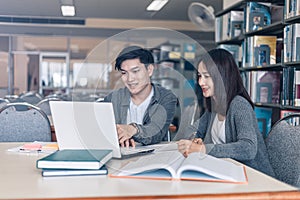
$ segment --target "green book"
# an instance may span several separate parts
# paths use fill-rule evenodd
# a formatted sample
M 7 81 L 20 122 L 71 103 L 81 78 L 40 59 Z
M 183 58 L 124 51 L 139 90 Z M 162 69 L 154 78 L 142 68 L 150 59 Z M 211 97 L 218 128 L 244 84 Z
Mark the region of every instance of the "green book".
M 107 175 L 108 171 L 105 165 L 98 169 L 43 169 L 42 172 L 42 176 L 46 177 L 61 176 L 73 176 L 98 175 Z
M 67 149 L 63 150 L 60 150 L 53 153 L 45 157 L 38 160 L 37 160 L 36 164 L 37 168 L 42 169 L 99 169 L 107 162 L 112 158 L 112 150 L 80 149 Z

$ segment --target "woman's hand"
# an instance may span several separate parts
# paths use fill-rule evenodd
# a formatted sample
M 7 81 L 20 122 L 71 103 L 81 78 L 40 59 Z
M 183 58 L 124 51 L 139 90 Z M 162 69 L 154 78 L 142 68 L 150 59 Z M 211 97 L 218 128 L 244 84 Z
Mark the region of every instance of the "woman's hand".
M 178 150 L 186 157 L 188 156 L 188 154 L 195 152 L 200 152 L 204 153 L 206 152 L 204 143 L 203 142 L 201 138 L 196 138 L 192 140 L 181 140 L 177 142 L 178 146 Z

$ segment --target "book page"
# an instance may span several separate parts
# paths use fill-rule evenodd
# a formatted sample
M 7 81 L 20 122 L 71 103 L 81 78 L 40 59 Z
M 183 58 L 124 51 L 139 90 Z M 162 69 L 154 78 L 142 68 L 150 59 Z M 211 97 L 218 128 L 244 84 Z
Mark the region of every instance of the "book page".
M 193 153 L 188 156 L 182 164 L 182 165 L 178 170 L 177 174 L 183 179 L 195 178 L 195 179 L 199 178 L 199 179 L 203 178 L 205 179 L 220 180 L 234 182 L 247 182 L 247 179 L 245 175 L 244 168 L 242 165 L 237 165 L 229 161 L 223 160 L 224 159 L 219 159 L 209 155 L 197 152 L 198 153 Z
M 176 151 L 167 151 L 165 152 L 160 152 L 145 156 L 141 157 L 137 160 L 129 163 L 119 170 L 119 172 L 114 175 L 121 176 L 136 176 L 164 178 L 179 178 L 177 177 L 176 176 L 176 171 L 182 163 L 185 158 L 184 158 L 180 152 Z

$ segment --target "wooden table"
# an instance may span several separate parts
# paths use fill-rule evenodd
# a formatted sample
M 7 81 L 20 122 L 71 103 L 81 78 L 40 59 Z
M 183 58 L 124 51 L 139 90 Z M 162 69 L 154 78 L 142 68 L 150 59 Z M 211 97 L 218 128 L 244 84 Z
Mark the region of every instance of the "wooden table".
M 113 178 L 106 176 L 85 176 L 63 177 L 42 177 L 40 169 L 36 169 L 36 160 L 46 155 L 44 154 L 31 154 L 11 152 L 5 151 L 10 148 L 19 146 L 23 143 L 0 143 L 0 155 L 1 159 L 0 172 L 1 181 L 0 182 L 0 199 L 87 199 L 91 200 L 98 199 L 118 199 L 122 198 L 133 199 L 139 199 L 143 198 L 152 199 L 182 199 L 186 198 L 193 199 L 300 199 L 300 193 L 298 189 L 276 180 L 253 169 L 248 167 L 246 168 L 249 182 L 245 184 L 216 183 L 212 182 L 188 181 L 168 181 Z M 107 163 L 109 171 L 118 168 L 131 160 L 117 160 L 113 159 Z

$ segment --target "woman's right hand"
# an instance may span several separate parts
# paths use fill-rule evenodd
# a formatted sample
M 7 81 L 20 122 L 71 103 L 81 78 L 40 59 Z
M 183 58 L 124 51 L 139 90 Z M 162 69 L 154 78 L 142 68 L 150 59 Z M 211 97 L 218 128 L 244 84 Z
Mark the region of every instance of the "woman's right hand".
M 205 146 L 201 138 L 196 138 L 192 140 L 181 140 L 177 142 L 178 147 L 178 151 L 182 153 L 184 157 L 187 157 L 190 153 L 197 152 L 201 152 L 205 153 Z

